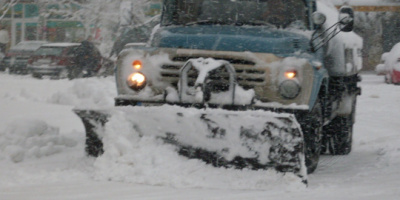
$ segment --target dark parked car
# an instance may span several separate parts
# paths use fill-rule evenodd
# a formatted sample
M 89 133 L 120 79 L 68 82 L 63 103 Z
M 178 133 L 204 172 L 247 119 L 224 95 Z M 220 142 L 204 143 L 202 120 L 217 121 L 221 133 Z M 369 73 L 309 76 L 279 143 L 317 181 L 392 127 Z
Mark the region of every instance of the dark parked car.
M 34 53 L 31 57 L 28 63 L 28 68 L 32 74 L 33 77 L 41 78 L 43 76 L 50 76 L 54 78 L 67 78 L 69 73 L 70 68 L 74 67 L 73 61 L 75 52 L 80 43 L 48 43 L 50 44 L 43 45 L 38 49 Z
M 10 73 L 22 74 L 26 74 L 28 73 L 27 68 L 27 63 L 30 57 L 34 52 L 36 50 L 42 45 L 47 43 L 49 42 L 43 41 L 22 41 L 16 45 L 11 48 L 10 49 L 6 54 L 4 58 L 1 60 L 0 65 L 0 70 L 3 71 L 7 69 L 8 67 Z
M 80 47 L 81 43 L 50 43 L 41 46 L 40 48 L 35 51 L 28 63 L 28 68 L 32 74 L 32 76 L 38 78 L 42 78 L 42 76 L 50 76 L 57 79 L 66 78 L 72 79 L 75 78 L 84 77 L 84 68 L 75 62 L 76 58 L 76 54 L 79 47 Z M 99 59 L 97 66 L 93 66 L 94 73 L 90 76 L 98 75 L 102 68 L 109 67 L 113 67 L 113 62 L 101 56 L 95 58 Z

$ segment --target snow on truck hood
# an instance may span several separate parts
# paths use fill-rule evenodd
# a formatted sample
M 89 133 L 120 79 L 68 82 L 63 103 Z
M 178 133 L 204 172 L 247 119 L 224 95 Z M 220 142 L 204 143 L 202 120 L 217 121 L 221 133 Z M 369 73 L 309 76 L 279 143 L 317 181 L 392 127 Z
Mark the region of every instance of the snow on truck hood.
M 179 26 L 163 27 L 155 34 L 152 46 L 166 48 L 202 49 L 208 50 L 229 51 L 237 51 L 241 52 L 245 51 L 278 54 L 291 54 L 299 51 L 303 52 L 309 50 L 309 38 L 303 33 L 293 32 L 285 30 L 273 28 L 266 26 L 232 26 L 210 25 L 194 25 L 192 26 Z

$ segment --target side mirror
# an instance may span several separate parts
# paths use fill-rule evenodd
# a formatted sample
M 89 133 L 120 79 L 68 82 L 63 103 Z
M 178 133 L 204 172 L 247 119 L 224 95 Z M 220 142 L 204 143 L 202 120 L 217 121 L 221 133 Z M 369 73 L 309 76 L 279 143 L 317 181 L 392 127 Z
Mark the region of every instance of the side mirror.
M 315 52 L 326 44 L 341 31 L 345 32 L 349 32 L 353 30 L 354 22 L 354 12 L 352 8 L 348 6 L 342 6 L 339 11 L 339 21 L 322 31 L 322 33 L 319 31 L 321 27 L 325 22 L 326 20 L 326 16 L 322 13 L 318 12 L 314 12 L 311 17 L 312 22 L 318 27 L 315 28 L 317 28 L 314 32 L 310 41 L 310 47 L 311 45 L 310 51 Z
M 312 17 L 312 22 L 318 27 L 319 27 L 325 23 L 326 21 L 326 17 L 323 13 L 319 12 L 314 12 L 311 17 Z
M 354 12 L 352 8 L 348 6 L 342 6 L 339 11 L 339 27 L 341 31 L 345 32 L 349 32 L 353 30 L 354 24 Z

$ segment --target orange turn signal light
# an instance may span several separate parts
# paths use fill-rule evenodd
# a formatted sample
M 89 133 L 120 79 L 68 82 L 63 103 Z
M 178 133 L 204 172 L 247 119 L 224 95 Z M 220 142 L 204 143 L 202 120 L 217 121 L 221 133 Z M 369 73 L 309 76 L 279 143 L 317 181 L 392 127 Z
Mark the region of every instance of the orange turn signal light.
M 285 75 L 286 78 L 291 79 L 295 78 L 297 76 L 297 72 L 295 71 L 286 71 L 284 75 Z
M 142 62 L 139 60 L 134 60 L 132 63 L 133 68 L 138 70 L 142 68 Z

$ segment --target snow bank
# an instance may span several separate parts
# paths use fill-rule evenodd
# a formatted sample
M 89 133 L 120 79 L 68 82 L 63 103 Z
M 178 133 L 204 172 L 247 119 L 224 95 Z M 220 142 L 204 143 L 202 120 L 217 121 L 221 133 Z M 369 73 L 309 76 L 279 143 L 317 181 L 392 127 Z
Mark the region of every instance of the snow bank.
M 9 159 L 14 162 L 20 162 L 28 158 L 39 158 L 56 154 L 62 152 L 64 148 L 73 147 L 77 144 L 77 142 L 69 138 L 60 135 L 58 128 L 50 126 L 44 121 L 32 119 L 21 119 L 8 124 L 4 132 L 0 132 L 0 159 Z
M 0 79 L 5 82 L 8 82 L 8 88 L 6 89 L 0 90 L 0 98 L 14 101 L 25 102 L 35 102 L 52 104 L 76 106 L 112 106 L 114 103 L 114 98 L 116 94 L 115 82 L 113 77 L 97 77 L 81 79 L 76 79 L 71 81 L 67 80 L 35 79 L 29 75 L 25 76 L 7 76 L 0 74 Z M 28 85 L 32 87 L 27 87 Z
M 62 91 L 58 91 L 52 95 L 47 100 L 48 103 L 58 104 L 65 105 L 71 105 L 79 107 L 96 107 L 112 106 L 114 103 L 114 98 L 116 95 L 116 91 L 114 82 L 112 78 L 108 77 L 109 78 L 102 78 L 80 79 L 74 80 L 71 87 L 67 89 Z
M 309 175 L 309 186 L 305 189 L 289 176 L 279 175 L 272 171 L 260 171 L 236 170 L 211 167 L 198 160 L 191 160 L 177 155 L 172 146 L 164 145 L 154 138 L 148 137 L 141 138 L 128 134 L 133 128 L 117 117 L 109 125 L 109 134 L 104 140 L 109 150 L 101 157 L 95 159 L 84 156 L 83 148 L 84 136 L 82 123 L 70 123 L 75 116 L 70 115 L 70 106 L 55 105 L 46 101 L 54 94 L 72 95 L 75 100 L 70 102 L 79 103 L 78 95 L 72 93 L 74 86 L 78 91 L 78 85 L 84 82 L 95 82 L 100 85 L 93 84 L 94 88 L 108 93 L 106 88 L 114 88 L 112 81 L 91 79 L 69 81 L 65 80 L 40 80 L 22 76 L 13 76 L 0 73 L 0 199 L 66 199 L 191 199 L 195 200 L 200 199 L 281 199 L 285 200 L 294 199 L 302 200 L 317 199 L 331 200 L 342 199 L 397 199 L 400 195 L 398 188 L 400 181 L 399 167 L 400 163 L 400 145 L 398 104 L 400 97 L 400 87 L 385 84 L 382 77 L 371 74 L 363 74 L 363 80 L 360 84 L 363 89 L 363 95 L 358 98 L 356 122 L 354 129 L 354 147 L 350 155 L 344 156 L 322 155 L 319 166 L 314 174 Z M 45 139 L 53 137 L 53 141 L 63 141 L 65 145 L 58 145 L 64 151 L 50 156 L 43 155 L 39 160 L 34 154 L 28 159 L 29 148 L 21 143 L 28 141 L 28 136 L 46 144 Z M 29 130 L 44 130 L 58 120 L 68 123 L 59 125 L 60 135 L 50 131 L 42 134 L 23 134 L 19 131 L 11 132 L 12 128 L 24 127 Z M 13 145 L 19 147 L 24 154 L 24 162 L 14 163 L 3 149 L 4 145 L 8 146 Z M 66 127 L 77 130 L 81 136 L 75 139 L 77 145 L 68 148 L 64 139 L 69 139 L 73 132 L 62 132 Z M 33 116 L 45 119 L 40 122 L 36 120 L 17 121 L 12 123 L 4 123 L 12 116 Z M 40 106 L 42 110 L 24 108 L 26 104 Z M 44 128 L 27 128 L 27 123 L 39 127 L 45 122 Z M 23 97 L 19 95 L 22 88 L 26 91 L 27 96 Z M 42 113 L 52 113 L 55 109 L 58 114 L 42 116 Z M 87 96 L 81 100 L 96 99 Z M 95 94 L 101 91 L 89 92 Z M 129 144 L 136 141 L 135 145 Z

